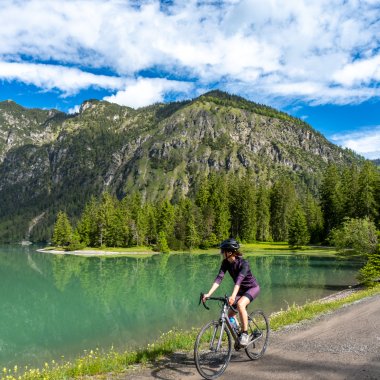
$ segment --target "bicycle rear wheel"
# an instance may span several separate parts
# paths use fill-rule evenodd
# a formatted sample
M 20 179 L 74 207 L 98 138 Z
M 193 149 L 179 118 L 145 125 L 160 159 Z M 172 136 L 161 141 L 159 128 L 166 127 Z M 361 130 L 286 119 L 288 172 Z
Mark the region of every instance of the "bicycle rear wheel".
M 225 326 L 222 331 L 222 324 L 218 321 L 211 321 L 202 328 L 197 337 L 194 348 L 194 356 L 196 367 L 201 376 L 207 379 L 214 379 L 220 376 L 224 372 L 227 367 L 231 357 L 232 348 L 231 339 L 231 334 Z
M 256 360 L 263 356 L 267 347 L 269 337 L 270 329 L 268 319 L 262 311 L 253 311 L 248 317 L 248 333 L 250 338 L 250 342 L 254 341 L 248 345 L 245 350 L 249 358 L 253 360 Z

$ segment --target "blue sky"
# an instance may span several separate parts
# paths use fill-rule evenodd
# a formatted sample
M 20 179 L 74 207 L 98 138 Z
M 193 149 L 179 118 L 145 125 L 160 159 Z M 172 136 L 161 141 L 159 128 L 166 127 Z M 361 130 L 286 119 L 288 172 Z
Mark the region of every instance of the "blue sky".
M 207 91 L 217 88 L 282 110 L 303 119 L 338 145 L 348 147 L 369 158 L 380 158 L 380 4 L 378 0 L 279 0 L 173 1 L 37 0 L 2 0 L 0 11 L 0 100 L 11 99 L 26 107 L 56 108 L 66 112 L 75 112 L 83 101 L 90 98 L 102 99 L 136 108 L 158 102 L 193 98 Z

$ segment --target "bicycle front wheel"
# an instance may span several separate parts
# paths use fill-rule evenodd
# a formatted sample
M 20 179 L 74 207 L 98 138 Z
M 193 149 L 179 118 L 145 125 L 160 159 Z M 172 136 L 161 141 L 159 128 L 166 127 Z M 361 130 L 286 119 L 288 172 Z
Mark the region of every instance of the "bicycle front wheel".
M 194 356 L 196 367 L 201 376 L 207 379 L 214 379 L 220 376 L 224 372 L 227 367 L 231 357 L 232 348 L 231 339 L 231 334 L 224 325 L 223 330 L 220 321 L 211 321 L 202 328 L 197 337 L 194 348 Z
M 270 329 L 268 320 L 265 314 L 261 311 L 253 311 L 248 317 L 248 332 L 250 340 L 248 345 L 245 350 L 249 358 L 253 360 L 256 360 L 263 356 L 267 347 L 269 337 Z

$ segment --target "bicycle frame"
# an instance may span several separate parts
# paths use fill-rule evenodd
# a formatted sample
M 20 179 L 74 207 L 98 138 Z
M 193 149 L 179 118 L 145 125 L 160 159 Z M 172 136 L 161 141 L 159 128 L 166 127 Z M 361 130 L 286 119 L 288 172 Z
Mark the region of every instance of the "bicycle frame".
M 234 340 L 237 341 L 239 337 L 236 331 L 232 325 L 229 319 L 228 314 L 228 310 L 231 309 L 234 313 L 238 314 L 238 310 L 236 309 L 228 303 L 228 299 L 227 294 L 224 298 L 220 297 L 210 297 L 209 299 L 223 302 L 223 306 L 221 309 L 219 320 L 220 325 L 222 329 L 223 329 L 226 325 Z M 201 303 L 201 301 L 203 305 L 206 309 L 210 308 L 205 305 L 202 301 L 203 294 L 201 294 L 199 303 Z M 219 349 L 220 345 L 218 342 L 218 347 Z
M 239 342 L 239 336 L 234 328 L 231 323 L 228 316 L 228 309 L 230 309 L 236 314 L 239 312 L 233 306 L 229 305 L 227 295 L 223 298 L 219 297 L 216 298 L 212 297 L 209 298 L 223 302 L 223 306 L 221 310 L 219 321 L 222 331 L 226 325 L 230 333 L 235 342 Z M 256 341 L 261 338 L 261 332 L 260 335 L 249 342 L 244 348 L 251 346 Z M 215 330 L 212 339 L 210 343 L 210 349 L 212 349 L 214 342 L 215 336 L 218 330 Z M 216 350 L 219 350 L 221 345 L 222 336 L 220 335 Z M 209 309 L 206 305 L 202 301 L 204 308 Z M 257 324 L 256 327 L 260 330 Z
M 206 323 L 201 329 L 197 336 L 194 347 L 194 360 L 198 371 L 202 377 L 209 380 L 213 380 L 220 376 L 226 369 L 231 358 L 231 354 L 233 348 L 237 351 L 244 348 L 247 355 L 251 360 L 256 360 L 262 357 L 266 349 L 269 333 L 269 326 L 267 318 L 263 312 L 259 310 L 253 311 L 248 315 L 248 324 L 249 340 L 248 345 L 240 346 L 239 334 L 235 329 L 229 318 L 229 308 L 235 313 L 239 312 L 234 307 L 229 304 L 229 299 L 226 294 L 225 297 L 208 297 L 209 300 L 219 301 L 220 313 L 219 318 Z M 205 308 L 210 309 L 205 303 L 204 296 L 201 292 L 199 303 L 202 303 Z M 253 342 L 257 342 L 260 340 L 259 344 Z
M 224 304 L 220 315 L 219 322 L 220 324 L 222 332 L 225 326 L 227 326 L 227 327 L 230 332 L 232 337 L 233 337 L 234 341 L 237 341 L 239 337 L 232 325 L 228 317 L 228 309 L 229 307 L 225 304 Z M 219 339 L 217 346 L 217 350 L 219 350 L 221 345 L 222 335 L 221 336 L 220 334 Z M 214 335 L 211 342 L 210 347 L 211 348 L 212 348 L 217 330 L 215 328 L 214 333 Z
M 226 325 L 231 334 L 235 341 L 239 338 L 239 337 L 235 329 L 231 323 L 228 316 L 228 306 L 224 305 L 222 310 L 221 313 L 221 319 L 223 320 L 222 325 Z

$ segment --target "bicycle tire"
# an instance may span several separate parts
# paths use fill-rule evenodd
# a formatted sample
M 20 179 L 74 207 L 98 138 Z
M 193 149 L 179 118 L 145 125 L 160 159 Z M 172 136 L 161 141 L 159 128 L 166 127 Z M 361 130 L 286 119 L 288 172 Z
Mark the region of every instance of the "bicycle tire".
M 194 347 L 194 358 L 197 370 L 202 377 L 209 380 L 215 379 L 223 374 L 223 373 L 227 367 L 231 357 L 232 350 L 231 335 L 228 329 L 224 326 L 223 331 L 221 330 L 222 324 L 218 321 L 211 321 L 202 327 L 196 339 Z M 220 336 L 222 337 L 220 349 L 217 352 L 216 350 Z
M 258 310 L 252 312 L 248 317 L 248 333 L 250 337 L 250 343 L 253 339 L 255 341 L 246 347 L 245 351 L 248 357 L 252 360 L 256 360 L 262 357 L 266 350 L 268 343 L 270 332 L 270 328 L 268 320 L 266 316 L 263 311 Z

